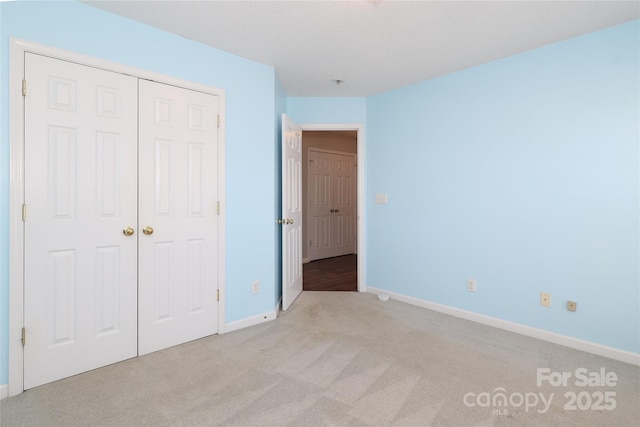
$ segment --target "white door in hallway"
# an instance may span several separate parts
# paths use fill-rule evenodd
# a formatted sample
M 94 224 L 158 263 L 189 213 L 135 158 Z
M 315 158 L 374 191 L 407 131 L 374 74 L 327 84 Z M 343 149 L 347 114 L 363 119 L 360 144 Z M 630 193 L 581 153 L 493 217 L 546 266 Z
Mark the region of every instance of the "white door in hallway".
M 332 228 L 331 226 L 333 252 L 331 256 L 339 256 L 355 253 L 356 229 L 356 178 L 357 174 L 356 169 L 356 160 L 355 155 L 332 154 L 332 163 L 333 205 Z
M 26 216 L 24 224 L 24 325 L 26 333 L 24 352 L 24 385 L 26 389 L 135 356 L 137 352 L 137 235 L 124 235 L 123 230 L 129 228 L 135 232 L 137 220 L 137 79 L 130 77 L 39 55 L 25 53 L 25 78 L 28 83 L 28 93 L 25 99 L 25 194 Z
M 302 195 L 301 191 L 302 183 L 302 128 L 284 113 L 282 119 L 282 237 L 282 309 L 287 310 L 302 291 Z
M 333 211 L 332 204 L 332 171 L 331 160 L 326 153 L 313 150 L 309 150 L 307 174 L 308 178 L 308 187 L 307 192 L 308 198 L 307 215 L 308 219 L 307 226 L 307 232 L 308 242 L 307 255 L 310 261 L 331 257 L 333 251 L 331 245 L 332 238 L 331 227 L 332 215 Z
M 355 155 L 330 152 L 310 148 L 309 153 L 308 178 L 308 243 L 308 256 L 311 261 L 331 257 L 355 253 L 356 227 L 356 160 Z
M 218 197 L 217 168 L 218 138 L 217 125 L 218 105 L 217 96 L 140 79 L 139 218 L 139 351 L 140 355 L 213 334 L 218 332 L 217 316 L 218 222 L 216 208 Z

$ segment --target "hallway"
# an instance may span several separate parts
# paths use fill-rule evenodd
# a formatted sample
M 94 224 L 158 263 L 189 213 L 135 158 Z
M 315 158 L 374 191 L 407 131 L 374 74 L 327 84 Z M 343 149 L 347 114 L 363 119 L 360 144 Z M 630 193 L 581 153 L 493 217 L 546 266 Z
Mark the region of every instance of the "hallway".
M 308 291 L 344 291 L 357 292 L 357 255 L 353 254 L 343 256 L 324 259 L 310 262 L 303 265 L 303 290 Z

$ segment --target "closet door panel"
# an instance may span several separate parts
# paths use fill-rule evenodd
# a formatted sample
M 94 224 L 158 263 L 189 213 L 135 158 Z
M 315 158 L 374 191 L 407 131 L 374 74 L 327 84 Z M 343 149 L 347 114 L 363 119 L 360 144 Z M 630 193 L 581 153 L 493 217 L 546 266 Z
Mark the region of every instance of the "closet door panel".
M 123 229 L 137 227 L 137 79 L 127 76 L 40 55 L 25 53 L 25 75 L 29 89 L 25 102 L 25 201 L 26 209 L 24 253 L 24 325 L 26 333 L 24 352 L 24 385 L 26 389 L 135 356 L 137 352 L 137 248 L 136 235 L 125 236 Z
M 217 167 L 218 161 L 217 96 L 149 81 L 140 80 L 139 164 L 139 217 L 141 234 L 139 241 L 139 354 L 144 354 L 213 334 L 218 332 L 217 317 L 217 237 Z

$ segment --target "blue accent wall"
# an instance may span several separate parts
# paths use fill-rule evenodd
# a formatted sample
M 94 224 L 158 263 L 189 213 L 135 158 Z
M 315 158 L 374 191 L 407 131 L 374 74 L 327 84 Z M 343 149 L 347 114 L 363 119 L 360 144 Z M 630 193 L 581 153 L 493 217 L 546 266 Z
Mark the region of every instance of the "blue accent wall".
M 314 123 L 365 123 L 367 119 L 367 98 L 361 97 L 291 97 L 287 99 L 287 114 L 291 116 L 293 120 L 299 124 Z
M 276 256 L 274 242 L 274 216 L 276 200 L 274 178 L 276 167 L 274 148 L 275 122 L 275 72 L 272 68 L 100 10 L 77 2 L 1 2 L 0 7 L 1 14 L 0 45 L 1 60 L 0 101 L 0 153 L 1 167 L 0 210 L 2 220 L 0 225 L 1 241 L 0 307 L 2 323 L 0 331 L 0 384 L 7 383 L 8 307 L 8 197 L 9 159 L 8 94 L 9 37 L 14 37 L 87 55 L 220 88 L 226 91 L 226 299 L 226 323 L 273 311 L 275 304 Z M 261 281 L 261 294 L 251 296 L 251 284 L 255 279 Z
M 632 352 L 640 353 L 640 297 L 639 120 L 640 116 L 639 21 L 635 21 L 381 94 L 367 99 L 367 187 L 368 285 L 414 297 Z M 546 308 L 539 305 L 539 292 L 552 294 L 552 307 Z M 388 193 L 388 205 L 374 204 L 375 193 Z M 477 278 L 477 293 L 466 291 L 467 278 Z M 568 312 L 565 307 L 567 299 L 577 301 L 577 313 Z

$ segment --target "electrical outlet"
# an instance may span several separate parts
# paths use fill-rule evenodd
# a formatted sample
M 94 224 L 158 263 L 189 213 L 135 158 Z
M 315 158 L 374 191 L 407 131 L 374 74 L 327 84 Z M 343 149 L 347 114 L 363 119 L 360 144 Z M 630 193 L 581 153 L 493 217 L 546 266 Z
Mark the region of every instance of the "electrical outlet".
M 467 290 L 470 292 L 476 292 L 477 288 L 477 283 L 476 279 L 468 279 L 467 282 Z
M 540 305 L 547 307 L 551 307 L 551 295 L 548 293 L 541 292 L 540 295 Z
M 255 295 L 260 293 L 260 282 L 258 281 L 254 281 L 252 284 L 252 294 Z
M 577 310 L 577 303 L 573 301 L 567 301 L 567 310 L 574 312 Z

